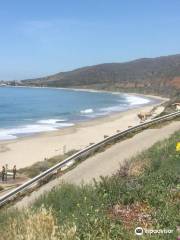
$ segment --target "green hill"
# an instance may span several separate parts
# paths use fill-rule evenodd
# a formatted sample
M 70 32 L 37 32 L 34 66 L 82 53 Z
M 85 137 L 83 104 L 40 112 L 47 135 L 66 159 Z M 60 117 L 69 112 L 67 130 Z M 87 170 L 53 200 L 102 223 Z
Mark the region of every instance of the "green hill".
M 22 81 L 23 85 L 44 86 L 63 87 L 86 88 L 101 89 L 105 90 L 122 91 L 131 91 L 164 95 L 168 96 L 176 94 L 180 89 L 180 54 L 175 55 L 153 58 L 146 58 L 138 59 L 133 61 L 121 63 L 108 63 L 85 67 L 77 69 L 72 71 L 66 72 L 62 72 L 49 76 L 35 79 L 31 79 Z

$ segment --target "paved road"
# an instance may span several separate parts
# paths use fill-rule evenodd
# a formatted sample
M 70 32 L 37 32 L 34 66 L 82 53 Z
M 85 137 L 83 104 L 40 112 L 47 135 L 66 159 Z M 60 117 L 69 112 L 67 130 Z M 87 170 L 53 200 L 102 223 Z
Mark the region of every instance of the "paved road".
M 15 206 L 19 208 L 26 207 L 29 205 L 42 194 L 46 192 L 51 190 L 54 186 L 59 186 L 62 181 L 70 183 L 78 184 L 85 183 L 90 183 L 95 177 L 98 181 L 99 176 L 111 175 L 117 171 L 120 165 L 124 163 L 126 159 L 130 158 L 140 152 L 150 147 L 155 143 L 169 137 L 173 133 L 178 130 L 180 130 L 180 121 L 175 121 L 171 123 L 158 129 L 147 129 L 142 132 L 137 134 L 131 138 L 118 143 L 109 148 L 105 151 L 97 154 L 89 158 L 80 164 L 78 166 L 61 177 L 56 179 L 45 185 L 41 187 L 38 191 L 34 192 L 29 196 L 26 197 L 17 203 Z

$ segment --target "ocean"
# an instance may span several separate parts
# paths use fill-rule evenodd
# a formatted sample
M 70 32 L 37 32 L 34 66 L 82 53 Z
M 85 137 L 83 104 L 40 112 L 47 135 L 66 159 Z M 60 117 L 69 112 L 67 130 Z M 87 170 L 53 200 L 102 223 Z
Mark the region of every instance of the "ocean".
M 134 108 L 143 105 L 149 104 L 153 99 L 120 93 L 116 94 L 104 92 L 89 91 L 75 90 L 71 89 L 39 88 L 11 87 L 0 87 L 0 140 L 9 140 L 24 136 L 30 135 L 41 132 L 54 131 L 58 129 L 72 126 L 78 122 L 85 121 L 99 117 L 105 116 L 113 112 L 119 112 Z

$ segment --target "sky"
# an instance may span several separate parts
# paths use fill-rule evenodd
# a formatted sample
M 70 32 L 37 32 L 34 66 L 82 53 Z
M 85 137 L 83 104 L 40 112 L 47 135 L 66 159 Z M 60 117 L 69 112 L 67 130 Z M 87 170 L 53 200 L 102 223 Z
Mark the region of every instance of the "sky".
M 108 62 L 121 62 L 128 61 L 139 58 L 176 54 L 180 53 L 180 0 L 153 0 L 149 1 L 145 0 L 31 0 L 27 1 L 23 0 L 0 0 L 0 80 L 18 80 L 37 77 L 44 76 L 85 66 Z

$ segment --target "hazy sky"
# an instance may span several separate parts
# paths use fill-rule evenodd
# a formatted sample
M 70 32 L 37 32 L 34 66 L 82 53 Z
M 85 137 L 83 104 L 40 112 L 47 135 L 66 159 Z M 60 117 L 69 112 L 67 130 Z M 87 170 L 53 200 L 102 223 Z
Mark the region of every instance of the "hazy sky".
M 31 78 L 68 70 L 83 66 L 107 62 L 120 62 L 143 57 L 150 57 L 180 53 L 180 0 L 123 0 L 36 0 L 0 0 L 0 79 L 2 80 Z

